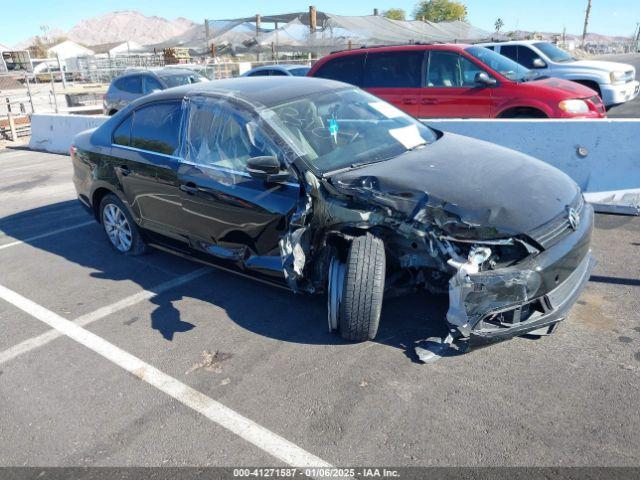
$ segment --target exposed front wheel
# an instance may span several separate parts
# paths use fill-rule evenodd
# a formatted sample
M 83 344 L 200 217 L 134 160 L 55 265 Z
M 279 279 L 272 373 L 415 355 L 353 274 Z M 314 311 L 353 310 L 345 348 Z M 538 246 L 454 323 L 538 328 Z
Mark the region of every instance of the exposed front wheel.
M 112 194 L 109 194 L 104 196 L 100 204 L 100 219 L 107 237 L 110 243 L 115 250 L 122 254 L 131 255 L 140 255 L 146 252 L 146 245 L 133 219 L 124 205 L 118 197 Z
M 384 292 L 386 260 L 383 240 L 369 234 L 353 239 L 350 247 L 346 263 L 341 263 L 337 257 L 333 259 L 329 269 L 328 302 L 329 326 L 331 330 L 338 329 L 344 339 L 352 341 L 364 341 L 375 338 L 378 329 Z

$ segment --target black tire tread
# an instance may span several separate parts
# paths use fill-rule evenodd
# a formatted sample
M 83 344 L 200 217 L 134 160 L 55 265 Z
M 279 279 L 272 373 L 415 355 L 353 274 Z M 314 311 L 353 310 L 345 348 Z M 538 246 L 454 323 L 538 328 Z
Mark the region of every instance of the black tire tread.
M 339 322 L 341 336 L 347 340 L 354 341 L 364 341 L 375 338 L 378 329 L 384 291 L 386 260 L 383 240 L 369 234 L 353 239 L 349 250 L 340 309 Z

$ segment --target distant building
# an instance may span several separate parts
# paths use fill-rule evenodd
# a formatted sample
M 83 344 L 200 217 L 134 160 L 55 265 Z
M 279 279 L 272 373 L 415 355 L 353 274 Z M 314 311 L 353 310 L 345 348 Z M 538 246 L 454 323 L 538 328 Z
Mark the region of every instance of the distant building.
M 85 56 L 93 56 L 95 52 L 79 44 L 69 40 L 66 40 L 48 49 L 47 53 L 49 57 L 54 57 L 58 56 L 61 60 Z

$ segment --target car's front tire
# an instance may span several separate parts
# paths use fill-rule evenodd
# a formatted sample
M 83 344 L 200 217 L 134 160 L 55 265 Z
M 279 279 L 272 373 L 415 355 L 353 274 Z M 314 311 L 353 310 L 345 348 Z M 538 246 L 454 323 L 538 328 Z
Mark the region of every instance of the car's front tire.
M 102 199 L 100 203 L 100 220 L 108 240 L 112 247 L 120 254 L 135 256 L 144 254 L 147 249 L 146 245 L 135 222 L 123 202 L 115 194 L 107 194 Z
M 378 330 L 384 292 L 386 261 L 384 245 L 382 240 L 370 234 L 366 234 L 353 240 L 350 246 L 346 264 L 342 265 L 335 264 L 332 268 L 333 275 L 333 284 L 330 273 L 329 298 L 329 304 L 330 326 L 332 314 L 342 337 L 347 340 L 359 342 L 374 339 Z M 339 295 L 339 302 L 333 302 L 334 311 L 332 313 L 332 295 Z M 343 281 L 341 285 L 336 285 L 337 278 Z

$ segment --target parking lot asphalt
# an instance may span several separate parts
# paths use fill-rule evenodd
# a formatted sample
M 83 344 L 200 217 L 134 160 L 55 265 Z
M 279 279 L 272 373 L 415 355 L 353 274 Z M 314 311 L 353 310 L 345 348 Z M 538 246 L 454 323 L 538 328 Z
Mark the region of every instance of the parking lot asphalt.
M 0 291 L 0 373 L 0 466 L 282 466 L 290 453 L 340 466 L 595 466 L 639 466 L 640 435 L 640 218 L 598 216 L 592 245 L 599 264 L 579 302 L 554 335 L 536 340 L 521 338 L 428 365 L 417 363 L 412 346 L 439 331 L 447 298 L 418 295 L 385 301 L 378 340 L 354 345 L 326 332 L 325 299 L 296 295 L 157 251 L 137 258 L 119 256 L 110 247 L 101 230 L 79 206 L 71 180 L 72 168 L 68 157 L 20 150 L 0 150 Z M 274 445 L 282 447 L 288 453 L 274 457 Z M 64 333 L 52 332 L 50 324 L 58 325 Z

